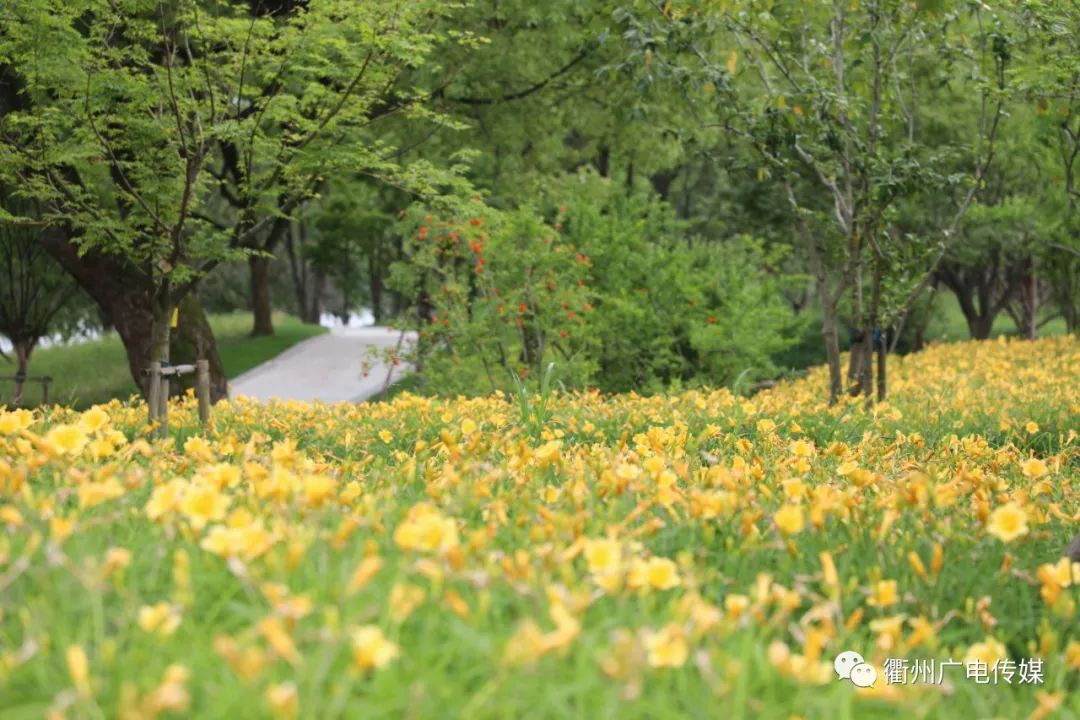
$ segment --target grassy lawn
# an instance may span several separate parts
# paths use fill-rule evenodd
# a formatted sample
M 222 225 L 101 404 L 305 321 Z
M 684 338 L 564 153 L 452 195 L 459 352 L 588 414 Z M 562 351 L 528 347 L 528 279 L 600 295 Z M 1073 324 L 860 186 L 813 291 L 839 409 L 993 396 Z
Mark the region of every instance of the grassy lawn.
M 125 398 L 135 392 L 135 385 L 131 377 L 123 345 L 116 333 L 110 333 L 99 340 L 38 350 L 32 357 L 29 370 L 30 375 L 50 375 L 53 379 L 50 388 L 50 402 L 82 408 L 117 397 Z M 245 312 L 209 316 L 218 344 L 218 348 L 227 377 L 231 379 L 273 357 L 302 340 L 326 332 L 324 327 L 304 324 L 298 319 L 278 312 L 274 315 L 275 336 L 250 338 L 251 316 Z M 26 405 L 37 405 L 40 401 L 40 384 L 29 384 L 26 391 Z M 8 384 L 0 389 L 0 403 L 10 400 L 13 388 Z M 0 373 L 7 374 L 14 369 L 0 364 Z
M 953 293 L 943 290 L 938 293 L 935 302 L 935 311 L 927 329 L 927 339 L 936 342 L 955 342 L 969 339 L 970 334 L 958 301 Z M 1016 325 L 1010 316 L 1004 312 L 996 316 L 990 338 L 996 338 L 1002 335 L 1017 336 L 1019 332 Z M 1040 337 L 1065 335 L 1065 323 L 1063 317 L 1056 317 L 1037 330 Z

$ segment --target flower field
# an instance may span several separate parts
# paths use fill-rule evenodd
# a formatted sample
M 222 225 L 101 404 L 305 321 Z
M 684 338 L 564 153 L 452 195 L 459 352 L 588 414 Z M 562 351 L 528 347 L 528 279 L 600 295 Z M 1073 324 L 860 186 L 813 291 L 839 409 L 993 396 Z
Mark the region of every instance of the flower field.
M 305 717 L 623 718 L 696 717 L 1075 717 L 1080 714 L 1080 627 L 1073 570 L 1061 554 L 1080 526 L 1080 343 L 1065 338 L 944 345 L 892 361 L 890 400 L 865 411 L 858 400 L 827 408 L 822 372 L 745 399 L 723 390 L 654 397 L 575 395 L 438 400 L 404 395 L 389 403 L 357 405 L 258 404 L 241 400 L 215 408 L 211 430 L 201 432 L 192 401 L 173 407 L 171 439 L 151 445 L 140 406 L 114 403 L 86 411 L 0 412 L 0 718 Z M 876 669 L 878 681 L 866 689 L 836 677 L 833 657 L 854 650 Z M 956 662 L 921 678 L 915 670 L 932 660 Z

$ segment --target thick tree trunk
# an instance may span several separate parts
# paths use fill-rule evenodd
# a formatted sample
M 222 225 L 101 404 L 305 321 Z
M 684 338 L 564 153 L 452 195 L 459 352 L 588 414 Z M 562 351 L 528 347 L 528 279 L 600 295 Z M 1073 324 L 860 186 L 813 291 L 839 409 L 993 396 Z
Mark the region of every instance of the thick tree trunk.
M 981 313 L 966 288 L 959 288 L 950 286 L 956 296 L 969 331 L 969 335 L 972 339 L 981 340 L 987 339 L 991 333 L 996 314 L 990 312 L 989 308 L 983 307 Z
M 172 364 L 194 364 L 196 360 L 205 359 L 209 362 L 211 402 L 215 402 L 228 396 L 226 378 L 213 333 L 198 297 L 194 293 L 190 293 L 179 303 L 179 325 L 171 332 L 170 343 L 170 355 Z M 176 396 L 194 387 L 196 378 L 193 374 L 178 380 L 173 380 L 170 384 L 170 394 Z
M 998 279 L 1000 274 L 1000 260 L 995 257 L 991 266 L 980 271 L 981 275 L 976 275 L 974 270 L 958 269 L 944 263 L 940 268 L 940 278 L 944 285 L 953 293 L 957 300 L 969 330 L 970 338 L 978 340 L 986 340 L 992 334 L 994 322 L 1001 311 L 1007 308 L 1014 289 L 1014 283 Z
M 249 257 L 251 299 L 253 322 L 252 336 L 262 336 L 274 334 L 272 319 L 272 311 L 269 284 L 269 257 L 254 254 Z
M 969 330 L 969 334 L 972 339 L 979 340 L 984 340 L 989 338 L 992 331 L 995 316 L 987 314 L 985 315 L 974 314 L 969 316 L 965 312 L 965 317 Z
M 149 383 L 141 371 L 151 363 L 154 318 L 153 307 L 154 301 L 144 274 L 124 259 L 105 255 L 91 251 L 79 256 L 76 246 L 69 242 L 67 234 L 63 228 L 50 227 L 42 232 L 41 241 L 48 251 L 75 279 L 109 317 L 125 348 L 132 377 L 144 397 L 148 395 Z M 211 399 L 215 402 L 225 397 L 225 381 L 219 358 L 216 363 L 211 359 Z M 198 311 L 181 312 L 178 334 L 184 335 L 186 323 L 205 319 L 201 306 L 196 304 Z M 211 332 L 203 336 L 203 351 L 208 359 L 217 357 L 216 342 Z
M 166 299 L 156 299 L 153 305 L 150 350 L 150 362 L 160 362 L 164 364 L 169 363 L 171 358 L 170 348 L 172 304 Z

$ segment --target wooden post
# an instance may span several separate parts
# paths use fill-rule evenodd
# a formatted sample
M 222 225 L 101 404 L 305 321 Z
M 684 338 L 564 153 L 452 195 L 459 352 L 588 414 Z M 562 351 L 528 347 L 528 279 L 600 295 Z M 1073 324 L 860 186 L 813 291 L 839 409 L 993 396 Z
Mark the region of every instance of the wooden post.
M 160 395 L 159 418 L 159 437 L 165 437 L 168 432 L 169 385 L 169 381 L 167 377 L 163 376 L 160 381 Z
M 149 421 L 151 424 L 157 419 L 159 410 L 159 402 L 161 386 L 161 362 L 154 362 L 150 364 L 149 375 L 148 409 Z
M 42 380 L 43 387 L 43 391 L 42 396 L 43 397 L 42 404 L 47 406 L 49 402 L 48 397 L 49 384 L 52 378 L 46 375 Z
M 210 387 L 209 364 L 207 359 L 199 359 L 196 363 L 197 367 L 196 382 L 196 392 L 198 400 L 198 408 L 200 424 L 206 426 L 209 420 L 210 400 Z

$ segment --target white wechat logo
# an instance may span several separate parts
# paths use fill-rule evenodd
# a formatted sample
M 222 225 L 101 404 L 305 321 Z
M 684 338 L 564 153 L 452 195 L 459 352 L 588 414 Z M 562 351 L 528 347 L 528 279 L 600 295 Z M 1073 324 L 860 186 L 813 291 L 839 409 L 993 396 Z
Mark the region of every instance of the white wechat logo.
M 839 678 L 850 680 L 856 687 L 867 688 L 873 687 L 878 677 L 877 670 L 870 664 L 866 663 L 864 658 L 859 653 L 852 651 L 844 651 L 837 656 L 834 661 L 834 668 Z

